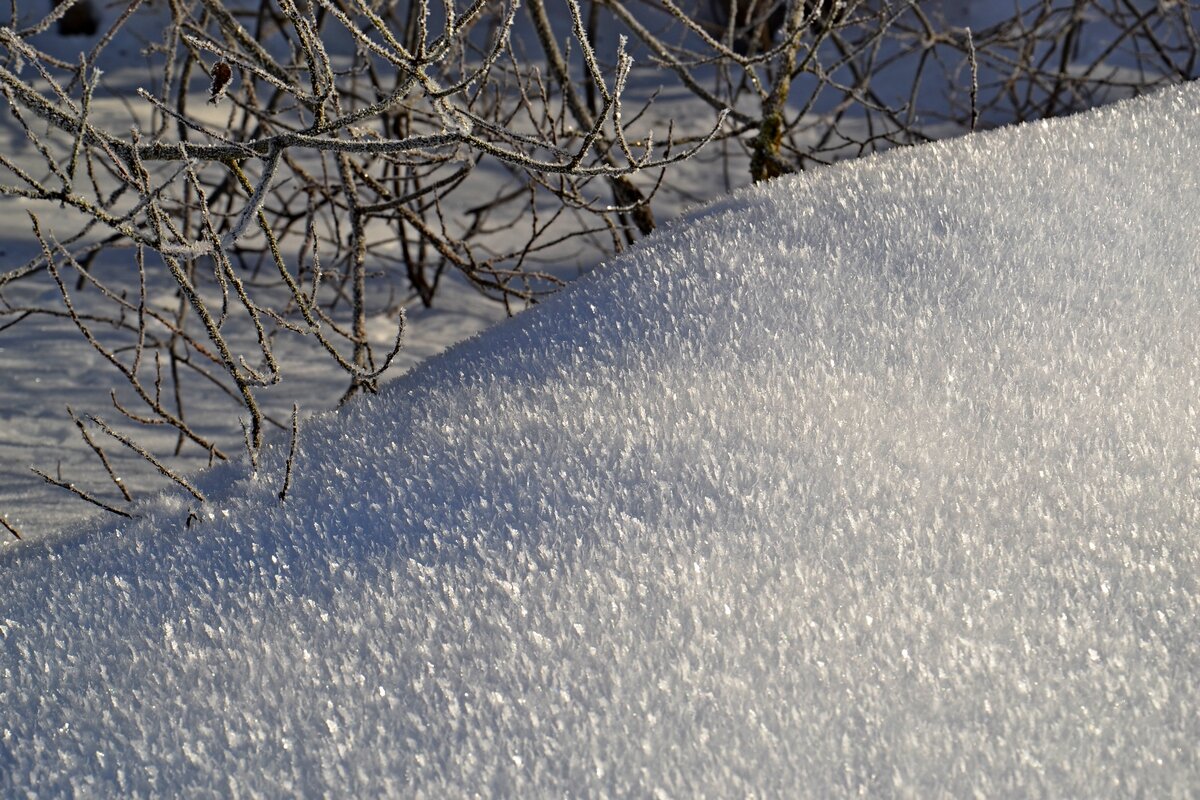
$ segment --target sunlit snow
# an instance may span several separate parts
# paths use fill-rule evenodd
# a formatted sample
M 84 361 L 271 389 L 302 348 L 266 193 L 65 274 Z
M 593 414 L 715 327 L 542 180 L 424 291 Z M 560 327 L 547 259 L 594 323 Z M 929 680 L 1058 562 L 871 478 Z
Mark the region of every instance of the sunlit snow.
M 633 796 L 1184 796 L 1200 788 L 1200 271 L 1200 87 L 1188 86 L 1088 114 L 930 145 L 822 170 L 742 193 L 653 238 L 548 303 L 419 367 L 375 398 L 306 426 L 288 502 L 277 502 L 287 441 L 279 440 L 252 477 L 245 465 L 225 466 L 198 479 L 212 502 L 191 507 L 182 493 L 143 503 L 141 521 L 0 550 L 0 796 L 38 795 Z

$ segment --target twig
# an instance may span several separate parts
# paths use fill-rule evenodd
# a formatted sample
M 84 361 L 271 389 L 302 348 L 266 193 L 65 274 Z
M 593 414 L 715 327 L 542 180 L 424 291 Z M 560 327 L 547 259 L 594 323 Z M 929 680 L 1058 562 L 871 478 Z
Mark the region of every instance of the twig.
M 298 405 L 294 403 L 293 408 L 292 418 L 291 441 L 288 455 L 285 466 L 284 482 L 282 488 L 278 494 L 279 499 L 281 503 L 285 502 L 290 485 L 298 438 Z
M 0 526 L 2 526 L 18 540 L 24 539 L 18 529 L 13 526 L 3 515 L 0 515 Z
M 203 494 L 184 478 L 165 465 L 145 449 L 128 437 L 116 431 L 101 419 L 93 415 L 87 417 L 105 432 L 150 463 L 163 475 L 181 486 L 201 502 L 205 502 L 206 499 Z
M 127 518 L 132 518 L 131 514 L 116 508 L 94 497 L 80 489 L 72 483 L 57 479 L 36 468 L 31 468 L 31 471 L 43 478 L 48 483 L 70 491 L 82 499 L 103 509 L 111 513 Z
M 252 473 L 257 473 L 258 469 L 257 456 L 258 458 L 258 450 L 252 445 L 249 429 L 244 420 L 240 420 L 243 434 L 244 445 L 249 459 Z
M 83 439 L 98 457 L 110 478 L 120 491 L 127 502 L 132 502 L 133 498 L 127 489 L 122 479 L 116 475 L 103 449 L 98 446 L 87 431 L 82 421 L 74 413 L 69 405 L 67 409 L 68 413 L 78 429 Z
M 971 29 L 969 26 L 965 30 L 967 40 L 971 77 L 970 101 L 971 105 L 971 118 L 970 129 L 972 133 L 976 130 L 979 118 L 978 99 L 979 86 L 978 81 L 978 65 L 975 46 Z

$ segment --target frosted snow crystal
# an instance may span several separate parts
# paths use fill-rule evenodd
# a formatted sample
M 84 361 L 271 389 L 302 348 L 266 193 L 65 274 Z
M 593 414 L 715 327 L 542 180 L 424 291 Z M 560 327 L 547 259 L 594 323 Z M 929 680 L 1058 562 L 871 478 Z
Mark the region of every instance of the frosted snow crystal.
M 307 426 L 288 504 L 276 503 L 286 441 L 265 454 L 257 477 L 234 465 L 198 478 L 219 513 L 185 529 L 185 499 L 147 500 L 140 521 L 5 550 L 0 557 L 0 795 L 637 796 L 1183 796 L 1200 788 L 1200 391 L 1200 87 L 1188 86 L 1086 115 L 914 148 L 789 179 L 734 196 L 643 244 L 549 303 L 420 367 L 380 396 Z

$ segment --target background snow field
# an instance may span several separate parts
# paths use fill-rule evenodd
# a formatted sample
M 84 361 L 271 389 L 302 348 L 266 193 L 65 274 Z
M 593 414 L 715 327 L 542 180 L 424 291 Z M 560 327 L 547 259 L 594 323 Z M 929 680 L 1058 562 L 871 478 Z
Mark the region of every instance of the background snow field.
M 255 477 L 239 464 L 200 477 L 211 502 L 187 529 L 188 504 L 180 494 L 144 502 L 137 522 L 5 549 L 0 559 L 0 795 L 369 796 L 944 796 L 1186 796 L 1200 790 L 1200 346 L 1200 86 L 1189 86 L 1080 116 L 938 143 L 822 170 L 744 192 L 658 235 L 543 306 L 418 367 L 379 396 L 305 427 L 289 501 L 277 503 L 286 440 L 275 443 Z

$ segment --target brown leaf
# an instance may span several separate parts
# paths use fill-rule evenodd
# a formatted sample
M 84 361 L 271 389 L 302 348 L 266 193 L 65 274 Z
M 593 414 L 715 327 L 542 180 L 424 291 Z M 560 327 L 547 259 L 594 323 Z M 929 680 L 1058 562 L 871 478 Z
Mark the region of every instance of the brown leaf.
M 229 64 L 223 61 L 219 61 L 214 66 L 212 70 L 212 82 L 210 93 L 209 103 L 216 103 L 222 98 L 231 82 L 233 73 Z

